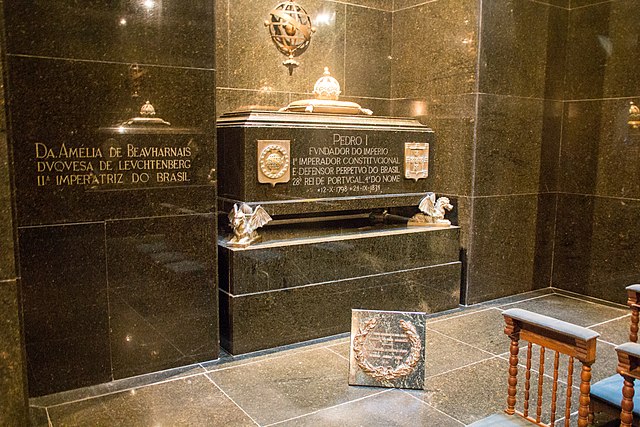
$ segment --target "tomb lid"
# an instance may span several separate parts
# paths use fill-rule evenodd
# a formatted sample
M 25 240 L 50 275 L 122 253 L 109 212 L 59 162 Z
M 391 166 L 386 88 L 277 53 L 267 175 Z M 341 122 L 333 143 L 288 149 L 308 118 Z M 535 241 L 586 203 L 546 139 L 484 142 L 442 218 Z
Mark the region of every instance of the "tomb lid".
M 400 117 L 330 114 L 311 114 L 292 112 L 257 110 L 249 110 L 245 111 L 236 111 L 223 114 L 217 120 L 218 128 L 231 127 L 292 127 L 346 129 L 407 130 L 425 132 L 433 132 L 429 127 L 419 122 L 416 118 L 406 117 Z

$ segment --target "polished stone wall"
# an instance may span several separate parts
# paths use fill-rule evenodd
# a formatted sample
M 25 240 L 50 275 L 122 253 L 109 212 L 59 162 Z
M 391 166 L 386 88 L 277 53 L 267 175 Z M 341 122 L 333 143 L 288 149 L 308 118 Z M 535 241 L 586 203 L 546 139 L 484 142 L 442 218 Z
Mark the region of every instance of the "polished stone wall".
M 469 304 L 550 285 L 557 159 L 561 128 L 564 55 L 568 10 L 564 2 L 511 1 L 438 0 L 431 2 L 395 1 L 392 80 L 392 102 L 394 114 L 418 116 L 436 132 L 432 169 L 437 183 L 433 191 L 457 199 L 460 224 L 463 228 L 461 256 L 465 262 L 463 302 Z
M 332 75 L 340 81 L 342 92 L 341 99 L 356 102 L 374 111 L 375 115 L 390 115 L 390 100 L 392 17 L 392 1 L 382 0 L 351 0 L 338 2 L 327 0 L 306 0 L 301 4 L 313 18 L 312 23 L 317 30 L 312 36 L 311 44 L 305 53 L 298 58 L 300 65 L 290 77 L 287 68 L 281 64 L 285 58 L 276 48 L 271 41 L 264 23 L 272 9 L 279 2 L 270 0 L 218 0 L 216 4 L 216 26 L 218 75 L 217 86 L 217 111 L 221 114 L 249 105 L 272 107 L 282 107 L 295 100 L 310 98 L 316 80 L 322 75 L 324 66 L 329 67 Z
M 567 52 L 567 68 L 563 131 L 560 158 L 557 219 L 554 257 L 553 286 L 621 303 L 626 299 L 624 286 L 640 281 L 640 132 L 627 125 L 629 102 L 640 104 L 640 81 L 637 77 L 640 60 L 638 41 L 640 34 L 640 5 L 634 0 L 616 0 L 608 2 L 580 1 L 572 0 L 571 4 Z
M 24 347 L 24 339 L 22 329 L 22 313 L 20 299 L 20 281 L 16 267 L 15 244 L 16 231 L 15 227 L 11 179 L 11 156 L 7 142 L 6 128 L 5 95 L 4 84 L 0 84 L 0 409 L 0 425 L 27 426 L 27 402 L 26 361 Z M 0 17 L 0 29 L 4 25 Z M 4 44 L 0 48 L 4 53 Z M 0 61 L 0 67 L 4 62 Z
M 149 2 L 36 2 L 26 7 L 21 1 L 5 1 L 9 114 L 9 148 L 13 154 L 17 231 L 30 396 L 36 396 L 215 358 L 218 354 L 216 269 L 215 162 L 215 34 L 213 1 L 158 0 Z M 151 101 L 158 116 L 171 124 L 130 127 L 123 122 L 138 115 L 144 102 Z

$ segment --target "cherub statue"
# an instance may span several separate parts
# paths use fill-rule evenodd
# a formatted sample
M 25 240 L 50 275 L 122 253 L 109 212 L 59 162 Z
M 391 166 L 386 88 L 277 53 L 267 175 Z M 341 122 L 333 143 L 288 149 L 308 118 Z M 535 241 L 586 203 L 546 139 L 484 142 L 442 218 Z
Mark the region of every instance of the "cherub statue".
M 234 247 L 246 247 L 253 243 L 262 240 L 256 230 L 271 221 L 272 219 L 265 209 L 260 206 L 253 209 L 247 204 L 243 203 L 241 205 L 235 204 L 232 211 L 228 214 L 230 224 L 233 229 L 234 236 L 229 240 L 228 245 Z
M 451 211 L 453 207 L 447 197 L 441 197 L 436 200 L 436 196 L 435 193 L 430 192 L 420 201 L 419 208 L 422 213 L 419 213 L 415 215 L 409 220 L 408 225 L 413 226 L 436 226 L 447 227 L 451 225 L 451 222 L 445 218 L 446 211 Z

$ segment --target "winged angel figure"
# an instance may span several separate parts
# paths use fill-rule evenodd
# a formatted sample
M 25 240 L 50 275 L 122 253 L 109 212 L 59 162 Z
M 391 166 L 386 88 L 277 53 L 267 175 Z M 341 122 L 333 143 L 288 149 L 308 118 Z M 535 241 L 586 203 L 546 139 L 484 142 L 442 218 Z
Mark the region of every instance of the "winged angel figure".
M 247 204 L 243 203 L 241 205 L 235 204 L 232 211 L 228 214 L 230 224 L 233 229 L 234 236 L 229 240 L 228 245 L 234 247 L 246 247 L 255 242 L 261 239 L 256 230 L 271 221 L 272 219 L 265 209 L 260 206 L 253 209 Z
M 422 213 L 419 213 L 413 216 L 408 223 L 408 225 L 417 226 L 441 226 L 446 227 L 451 225 L 450 221 L 445 219 L 446 210 L 447 211 L 453 210 L 453 205 L 451 205 L 450 200 L 446 197 L 441 197 L 436 200 L 436 196 L 435 193 L 430 192 L 420 201 L 419 208 Z

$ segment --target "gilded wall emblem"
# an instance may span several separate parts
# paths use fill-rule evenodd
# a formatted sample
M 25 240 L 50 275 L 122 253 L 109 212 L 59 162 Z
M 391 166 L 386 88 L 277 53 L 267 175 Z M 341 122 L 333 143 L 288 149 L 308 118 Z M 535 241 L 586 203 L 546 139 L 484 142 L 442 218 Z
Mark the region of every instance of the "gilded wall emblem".
M 405 179 L 412 179 L 417 182 L 420 179 L 428 178 L 429 154 L 429 143 L 406 142 L 405 145 Z
M 286 140 L 258 140 L 258 179 L 259 183 L 267 183 L 274 186 L 278 183 L 285 183 L 290 181 L 290 156 L 289 152 L 290 146 L 290 141 Z

